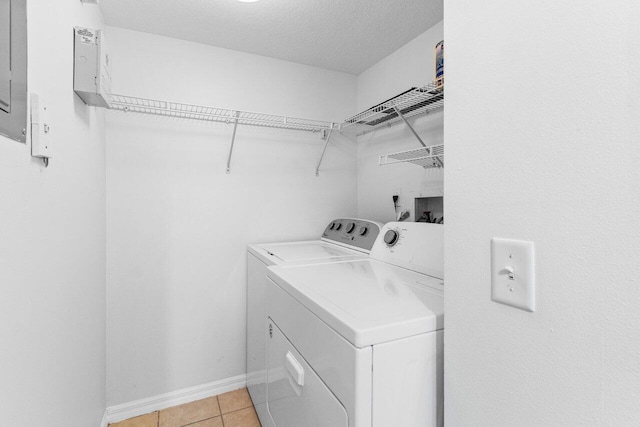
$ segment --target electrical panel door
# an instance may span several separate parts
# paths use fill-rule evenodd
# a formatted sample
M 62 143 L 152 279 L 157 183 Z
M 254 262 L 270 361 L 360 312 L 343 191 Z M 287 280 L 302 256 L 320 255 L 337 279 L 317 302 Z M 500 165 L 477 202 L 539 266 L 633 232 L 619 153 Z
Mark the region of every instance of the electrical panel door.
M 0 110 L 10 114 L 11 104 L 11 0 L 0 0 Z
M 0 135 L 24 143 L 26 139 L 28 115 L 27 110 L 27 35 L 26 0 L 0 0 Z

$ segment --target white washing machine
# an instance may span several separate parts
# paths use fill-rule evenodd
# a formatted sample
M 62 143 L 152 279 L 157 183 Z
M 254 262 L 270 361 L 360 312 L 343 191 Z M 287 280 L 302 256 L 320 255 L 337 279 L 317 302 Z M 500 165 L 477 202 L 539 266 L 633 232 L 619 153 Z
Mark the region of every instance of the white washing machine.
M 269 337 L 267 341 L 267 407 L 269 422 L 278 427 L 385 427 L 389 426 L 426 427 L 443 426 L 443 327 L 444 322 L 443 293 L 443 224 L 401 223 L 385 224 L 367 259 L 351 260 L 327 264 L 270 267 L 266 291 Z
M 247 296 L 247 386 L 263 427 L 271 426 L 266 406 L 266 362 L 267 319 L 265 308 L 265 293 L 267 266 L 337 262 L 340 261 L 366 258 L 382 227 L 380 223 L 360 219 L 342 218 L 333 221 L 327 226 L 319 240 L 248 245 Z

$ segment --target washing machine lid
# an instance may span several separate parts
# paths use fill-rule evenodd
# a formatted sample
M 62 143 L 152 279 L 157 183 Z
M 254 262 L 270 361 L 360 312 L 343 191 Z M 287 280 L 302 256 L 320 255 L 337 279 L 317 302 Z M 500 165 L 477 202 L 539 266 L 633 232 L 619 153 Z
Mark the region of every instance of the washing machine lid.
M 325 264 L 318 264 L 302 266 L 278 266 L 270 267 L 268 277 L 356 347 L 364 347 L 442 329 L 444 325 L 443 281 L 439 279 L 372 259 L 365 259 Z
M 335 261 L 366 258 L 368 256 L 365 253 L 321 240 L 309 241 L 281 243 L 259 244 L 249 245 L 249 251 L 264 259 L 268 265 L 274 265 L 286 263 L 304 263 L 326 261 Z

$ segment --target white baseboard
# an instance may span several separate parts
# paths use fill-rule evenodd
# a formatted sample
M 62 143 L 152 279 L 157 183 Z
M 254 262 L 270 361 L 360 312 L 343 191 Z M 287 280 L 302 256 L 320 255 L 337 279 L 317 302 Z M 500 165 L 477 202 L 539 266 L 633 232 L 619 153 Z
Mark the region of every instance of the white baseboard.
M 107 414 L 106 410 L 102 418 L 100 425 L 100 427 L 108 427 Z
M 127 419 L 170 407 L 198 400 L 217 395 L 242 388 L 246 386 L 246 375 L 243 374 L 238 376 L 175 391 L 151 397 L 113 406 L 106 409 L 101 426 L 106 427 L 108 423 L 118 422 Z

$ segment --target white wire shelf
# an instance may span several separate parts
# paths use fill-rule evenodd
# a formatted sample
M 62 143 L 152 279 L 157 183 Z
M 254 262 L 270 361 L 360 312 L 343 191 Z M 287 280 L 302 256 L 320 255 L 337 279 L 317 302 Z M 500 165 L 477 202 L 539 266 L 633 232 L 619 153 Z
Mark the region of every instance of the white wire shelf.
M 398 113 L 407 118 L 439 109 L 444 106 L 444 87 L 434 82 L 418 88 L 413 88 L 397 96 L 360 113 L 344 121 L 340 127 L 341 132 L 357 136 L 365 134 L 384 127 L 390 126 L 403 120 Z
M 386 165 L 400 163 L 412 163 L 427 168 L 439 168 L 444 167 L 444 145 L 439 144 L 406 151 L 399 152 L 385 155 L 379 157 L 379 165 Z
M 242 125 L 257 126 L 293 130 L 316 132 L 320 132 L 338 127 L 335 123 L 260 113 L 233 110 L 204 106 L 136 97 L 111 94 L 110 109 L 120 111 L 204 121 L 230 123 L 236 123 Z

